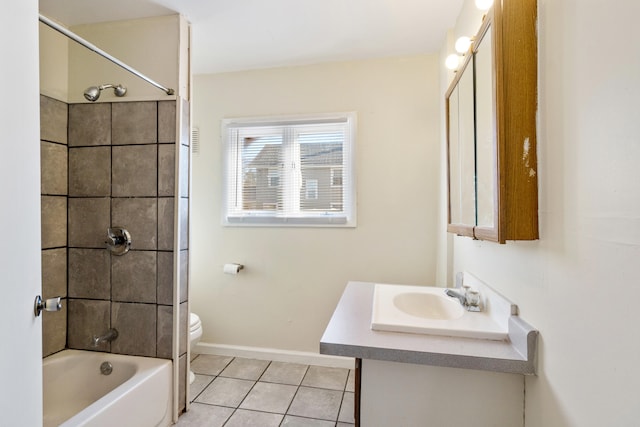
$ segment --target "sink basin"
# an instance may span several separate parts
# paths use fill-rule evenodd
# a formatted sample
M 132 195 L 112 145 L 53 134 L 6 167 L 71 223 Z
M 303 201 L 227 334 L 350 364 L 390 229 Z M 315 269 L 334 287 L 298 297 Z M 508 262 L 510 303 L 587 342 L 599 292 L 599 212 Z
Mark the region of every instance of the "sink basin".
M 486 298 L 491 292 L 485 288 L 480 290 L 482 299 L 483 312 L 470 312 L 463 308 L 458 299 L 445 294 L 445 288 L 435 287 L 381 284 L 376 284 L 373 300 L 371 330 L 397 332 L 497 340 L 506 340 L 508 336 L 508 317 L 514 313 L 515 307 L 508 302 L 502 303 L 498 298 L 490 301 Z
M 431 293 L 417 292 L 403 292 L 393 296 L 393 304 L 399 310 L 409 315 L 426 319 L 457 319 L 463 316 L 465 311 L 459 302 L 443 295 L 439 295 Z

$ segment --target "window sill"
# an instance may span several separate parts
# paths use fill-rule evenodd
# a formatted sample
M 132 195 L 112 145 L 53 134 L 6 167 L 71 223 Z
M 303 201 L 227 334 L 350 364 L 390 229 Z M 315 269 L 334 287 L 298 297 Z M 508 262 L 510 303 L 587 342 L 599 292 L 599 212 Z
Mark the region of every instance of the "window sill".
M 223 226 L 254 227 L 325 227 L 348 228 L 356 228 L 356 223 L 354 219 L 350 219 L 345 215 L 341 216 L 326 216 L 304 217 L 287 217 L 265 216 L 231 216 L 225 218 Z

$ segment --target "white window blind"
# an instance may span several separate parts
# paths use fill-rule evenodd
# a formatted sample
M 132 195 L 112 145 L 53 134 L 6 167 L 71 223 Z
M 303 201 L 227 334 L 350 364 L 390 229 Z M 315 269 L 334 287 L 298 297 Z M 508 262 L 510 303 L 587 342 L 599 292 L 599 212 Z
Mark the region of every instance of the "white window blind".
M 354 133 L 355 127 L 355 113 L 345 113 L 312 117 L 280 118 L 271 120 L 259 119 L 229 119 L 223 121 L 223 134 L 226 149 L 224 183 L 226 191 L 224 214 L 224 225 L 237 225 L 342 226 L 355 227 Z

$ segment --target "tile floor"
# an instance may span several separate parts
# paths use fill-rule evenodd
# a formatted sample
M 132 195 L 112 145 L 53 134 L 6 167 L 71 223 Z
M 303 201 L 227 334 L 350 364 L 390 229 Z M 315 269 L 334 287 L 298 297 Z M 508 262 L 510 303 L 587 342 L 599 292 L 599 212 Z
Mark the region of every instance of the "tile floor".
M 199 355 L 190 364 L 197 378 L 190 387 L 191 410 L 181 416 L 176 426 L 187 427 L 354 427 L 354 374 L 353 370 L 268 361 L 212 355 Z

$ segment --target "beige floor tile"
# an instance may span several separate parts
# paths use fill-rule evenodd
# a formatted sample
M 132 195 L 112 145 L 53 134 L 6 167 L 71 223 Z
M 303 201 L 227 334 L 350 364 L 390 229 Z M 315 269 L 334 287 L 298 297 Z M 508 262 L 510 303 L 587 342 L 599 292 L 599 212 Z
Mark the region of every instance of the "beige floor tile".
M 257 381 L 271 362 L 262 360 L 239 358 L 235 358 L 220 374 L 220 376 L 224 377 Z
M 300 385 L 308 369 L 308 365 L 297 364 L 293 363 L 275 362 L 271 362 L 271 363 L 260 379 L 260 381 L 282 384 L 296 385 Z
M 212 381 L 215 377 L 213 376 L 196 374 L 194 382 L 190 384 L 190 398 L 193 402 L 198 396 Z
M 250 392 L 240 406 L 240 408 L 244 409 L 275 413 L 285 414 L 290 405 L 298 387 L 291 385 L 277 384 L 258 382 Z
M 350 392 L 354 392 L 355 390 L 355 371 L 350 369 L 345 391 Z
M 217 377 L 196 399 L 195 402 L 237 408 L 256 382 L 237 379 Z
M 238 409 L 232 416 L 224 427 L 279 427 L 284 415 L 251 411 Z
M 348 369 L 323 367 L 319 366 L 310 366 L 303 380 L 302 385 L 304 386 L 321 388 L 344 391 L 346 384 L 349 371 Z
M 334 427 L 334 421 L 321 420 L 306 418 L 299 417 L 288 415 L 284 419 L 284 420 L 281 426 L 284 427 Z
M 210 355 L 200 355 L 191 362 L 191 369 L 194 373 L 198 374 L 209 375 L 218 375 L 234 358 L 226 356 Z
M 355 423 L 354 412 L 354 393 L 345 392 L 343 397 L 339 415 L 338 421 L 348 423 Z
M 288 414 L 304 417 L 335 421 L 337 420 L 339 410 L 342 400 L 343 392 L 335 390 L 329 390 L 316 388 L 300 387 L 289 409 Z
M 180 427 L 222 427 L 224 424 L 230 417 L 234 411 L 234 409 L 230 408 L 194 403 L 191 406 L 189 411 L 181 416 L 175 426 Z

